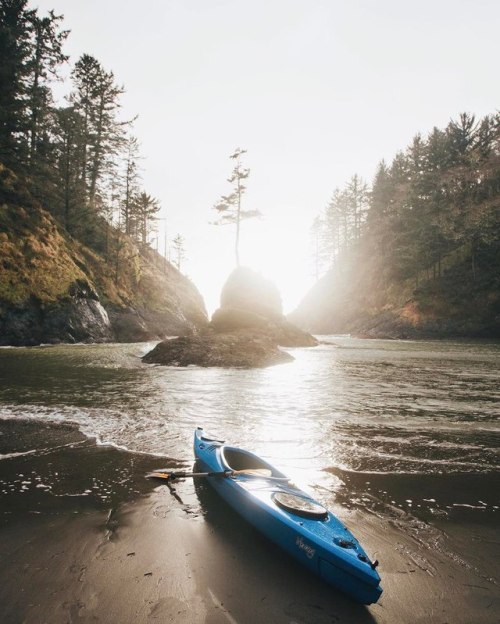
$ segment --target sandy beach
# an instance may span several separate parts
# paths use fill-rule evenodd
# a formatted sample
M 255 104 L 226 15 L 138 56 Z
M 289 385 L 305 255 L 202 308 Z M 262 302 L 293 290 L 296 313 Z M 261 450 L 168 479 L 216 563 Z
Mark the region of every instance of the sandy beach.
M 499 622 L 498 549 L 494 526 L 453 526 L 453 535 L 442 542 L 443 531 L 436 525 L 426 535 L 393 519 L 342 507 L 335 509 L 373 556 L 379 559 L 384 594 L 377 605 L 362 607 L 323 583 L 262 537 L 223 504 L 205 483 L 179 482 L 174 490 L 143 478 L 148 469 L 160 467 L 165 460 L 94 444 L 72 427 L 11 421 L 2 423 L 0 489 L 2 500 L 0 520 L 0 619 L 3 624 L 64 624 L 72 622 L 115 622 L 135 624 L 155 622 L 252 624 L 257 623 L 295 624 L 366 623 L 490 623 Z M 34 438 L 46 438 L 45 450 L 29 453 Z M 448 552 L 450 539 L 461 547 L 462 558 Z

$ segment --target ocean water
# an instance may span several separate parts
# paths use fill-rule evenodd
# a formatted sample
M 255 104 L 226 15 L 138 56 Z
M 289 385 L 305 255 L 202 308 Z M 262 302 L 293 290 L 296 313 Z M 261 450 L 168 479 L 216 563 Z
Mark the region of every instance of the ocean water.
M 346 337 L 322 336 L 318 348 L 290 350 L 296 362 L 260 370 L 179 368 L 144 365 L 140 359 L 154 344 L 69 345 L 0 349 L 0 432 L 2 419 L 29 419 L 49 423 L 74 422 L 85 435 L 130 451 L 157 455 L 160 467 L 171 463 L 188 467 L 192 464 L 192 431 L 197 425 L 230 442 L 257 452 L 288 473 L 300 485 L 313 490 L 327 505 L 338 501 L 375 510 L 383 506 L 426 516 L 436 514 L 445 517 L 473 512 L 495 520 L 498 508 L 500 437 L 500 344 L 487 342 L 358 340 Z

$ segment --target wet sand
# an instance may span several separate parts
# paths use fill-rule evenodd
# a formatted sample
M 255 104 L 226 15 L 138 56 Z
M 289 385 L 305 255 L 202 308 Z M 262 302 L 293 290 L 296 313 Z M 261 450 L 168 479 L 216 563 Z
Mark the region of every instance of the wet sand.
M 0 451 L 4 456 L 0 463 L 0 621 L 4 624 L 55 624 L 73 622 L 149 623 L 153 622 L 255 624 L 420 623 L 452 624 L 493 623 L 500 619 L 499 548 L 494 525 L 463 521 L 414 526 L 396 512 L 393 517 L 359 508 L 335 508 L 373 557 L 379 559 L 384 592 L 378 604 L 367 607 L 356 604 L 315 577 L 248 526 L 203 483 L 179 482 L 174 491 L 143 478 L 147 470 L 171 463 L 166 460 L 95 445 L 71 427 L 38 426 L 33 423 L 7 421 L 1 422 Z

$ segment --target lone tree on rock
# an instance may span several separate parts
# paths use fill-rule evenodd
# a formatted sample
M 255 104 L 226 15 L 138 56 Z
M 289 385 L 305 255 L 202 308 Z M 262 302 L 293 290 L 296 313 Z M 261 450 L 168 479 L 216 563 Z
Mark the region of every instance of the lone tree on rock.
M 219 213 L 219 220 L 214 223 L 217 225 L 236 224 L 235 245 L 236 266 L 240 266 L 239 255 L 240 223 L 244 218 L 246 219 L 262 215 L 258 210 L 242 210 L 242 197 L 246 191 L 246 187 L 243 182 L 249 177 L 250 170 L 243 167 L 241 161 L 241 157 L 247 151 L 238 147 L 230 157 L 230 158 L 236 162 L 231 175 L 228 181 L 232 186 L 232 192 L 228 195 L 223 195 L 213 207 Z

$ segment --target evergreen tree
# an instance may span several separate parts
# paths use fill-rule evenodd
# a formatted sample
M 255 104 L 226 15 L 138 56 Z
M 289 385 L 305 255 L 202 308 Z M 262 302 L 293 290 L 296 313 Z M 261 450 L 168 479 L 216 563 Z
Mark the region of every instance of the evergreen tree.
M 134 224 L 132 215 L 133 207 L 133 198 L 138 195 L 140 178 L 139 169 L 139 144 L 137 138 L 130 136 L 126 141 L 125 150 L 123 182 L 123 195 L 121 213 L 121 224 L 124 232 L 129 235 L 133 233 L 134 229 Z
M 50 87 L 50 81 L 58 77 L 58 69 L 68 58 L 61 50 L 69 32 L 60 29 L 61 16 L 56 16 L 52 10 L 47 17 L 41 18 L 35 13 L 31 19 L 32 29 L 31 53 L 27 62 L 28 78 L 29 138 L 30 167 L 31 171 L 36 171 L 37 159 L 37 153 L 43 143 L 40 138 L 44 134 L 44 130 L 50 123 L 49 115 L 52 102 L 52 93 Z
M 242 198 L 246 191 L 246 187 L 243 182 L 249 177 L 250 170 L 243 168 L 241 161 L 241 156 L 247 152 L 239 148 L 229 157 L 236 162 L 231 175 L 228 181 L 232 185 L 232 192 L 228 195 L 222 196 L 218 202 L 213 208 L 217 211 L 220 216 L 219 221 L 215 223 L 219 225 L 230 224 L 235 224 L 236 228 L 235 237 L 235 251 L 236 265 L 240 266 L 239 252 L 240 230 L 240 225 L 242 220 L 258 216 L 260 216 L 260 212 L 256 210 L 244 210 L 242 207 Z
M 346 234 L 346 241 L 357 241 L 361 237 L 362 229 L 368 210 L 368 185 L 356 173 L 348 182 L 344 192 L 344 197 L 346 204 L 345 208 L 347 215 L 348 227 L 349 231 Z
M 332 262 L 343 256 L 345 251 L 358 249 L 373 255 L 385 279 L 412 280 L 417 287 L 422 279 L 441 280 L 443 273 L 443 259 L 458 248 L 469 255 L 471 276 L 475 279 L 487 262 L 493 262 L 500 236 L 500 115 L 488 116 L 477 122 L 474 116 L 464 113 L 456 120 L 452 120 L 443 131 L 435 127 L 427 137 L 417 135 L 406 150 L 396 154 L 389 167 L 384 162 L 379 165 L 370 194 L 356 175 L 341 189 L 336 189 L 321 221 L 324 232 L 325 247 Z
M 135 225 L 134 229 L 136 233 L 136 237 L 143 245 L 147 244 L 149 236 L 156 222 L 158 213 L 160 209 L 160 204 L 158 200 L 145 192 L 143 191 L 133 198 L 131 220 Z
M 362 230 L 368 211 L 368 185 L 355 173 L 343 189 L 336 188 L 324 212 L 324 216 L 321 220 L 322 229 L 321 242 L 322 252 L 328 260 L 329 267 L 336 266 L 341 255 L 361 237 Z
M 117 114 L 120 107 L 119 98 L 124 90 L 116 85 L 113 73 L 105 71 L 98 60 L 85 53 L 76 63 L 72 75 L 74 86 L 74 90 L 70 98 L 74 108 L 80 115 L 82 119 L 80 170 L 79 178 L 86 200 L 90 206 L 95 208 L 96 196 L 100 179 L 105 172 L 108 165 L 114 162 L 113 158 L 124 141 L 124 125 L 118 121 Z
M 185 242 L 184 237 L 179 234 L 172 240 L 174 251 L 174 264 L 180 272 L 183 260 L 186 258 L 185 249 Z
M 323 233 L 321 239 L 322 245 L 330 266 L 334 265 L 337 257 L 342 249 L 345 238 L 347 223 L 344 196 L 342 191 L 336 188 L 325 210 L 323 219 L 319 222 L 323 227 Z
M 453 159 L 452 164 L 447 173 L 444 186 L 448 208 L 445 220 L 446 233 L 455 244 L 467 246 L 469 252 L 472 277 L 476 280 L 479 270 L 479 259 L 484 247 L 498 242 L 500 215 L 499 189 L 500 167 L 498 148 L 498 122 L 496 128 L 492 119 L 477 124 L 474 116 L 463 113 L 457 122 L 452 121 L 447 128 L 447 134 Z
M 388 264 L 387 260 L 390 255 L 393 243 L 392 238 L 392 221 L 394 197 L 394 187 L 392 178 L 389 169 L 383 160 L 379 165 L 374 180 L 369 199 L 370 206 L 367 215 L 367 231 L 368 243 L 372 251 L 373 256 L 381 259 L 381 264 L 384 268 Z
M 27 100 L 29 68 L 28 63 L 31 52 L 32 25 L 36 15 L 36 11 L 27 9 L 27 0 L 0 0 L 0 161 L 7 166 L 19 171 L 27 168 L 28 150 L 27 136 L 28 118 Z
M 81 147 L 84 123 L 83 119 L 73 106 L 59 108 L 55 112 L 54 139 L 55 157 L 55 174 L 57 181 L 56 208 L 55 212 L 63 222 L 66 228 L 70 233 L 74 233 L 82 214 L 78 208 L 84 204 L 85 197 L 78 175 L 81 168 Z

